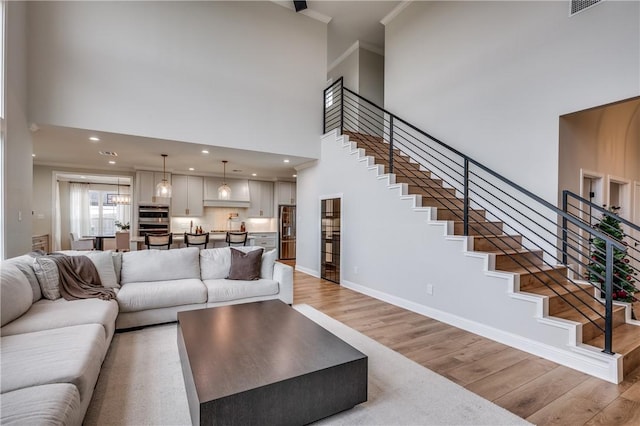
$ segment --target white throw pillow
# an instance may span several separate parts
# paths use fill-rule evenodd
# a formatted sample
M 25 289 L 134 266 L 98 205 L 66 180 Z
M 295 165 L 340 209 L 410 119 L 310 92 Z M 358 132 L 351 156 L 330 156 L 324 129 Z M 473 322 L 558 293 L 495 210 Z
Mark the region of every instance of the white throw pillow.
M 200 251 L 200 260 L 201 280 L 219 279 L 225 279 L 229 274 L 231 263 L 231 255 L 229 247 L 221 247 L 223 248 L 204 249 Z
M 112 257 L 112 251 L 88 251 L 82 254 L 90 259 L 95 266 L 100 277 L 103 287 L 108 288 L 120 288 L 116 274 Z
M 61 297 L 59 289 L 59 275 L 56 263 L 52 259 L 42 256 L 44 257 L 36 257 L 33 262 L 34 270 L 42 291 L 42 295 L 46 298 L 51 300 L 55 300 Z
M 3 262 L 0 268 L 0 325 L 3 326 L 24 314 L 31 307 L 33 295 L 29 282 L 21 270 L 15 265 Z

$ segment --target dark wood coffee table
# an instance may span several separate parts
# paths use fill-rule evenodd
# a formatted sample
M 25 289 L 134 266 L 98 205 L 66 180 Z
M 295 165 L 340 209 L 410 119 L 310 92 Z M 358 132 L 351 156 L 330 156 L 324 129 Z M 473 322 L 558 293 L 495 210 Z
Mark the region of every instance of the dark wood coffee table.
M 192 421 L 194 425 L 213 424 L 245 425 L 256 424 L 281 425 L 302 425 L 321 419 L 350 408 L 367 400 L 367 356 L 363 354 L 281 301 L 267 301 L 178 312 L 178 345 Z

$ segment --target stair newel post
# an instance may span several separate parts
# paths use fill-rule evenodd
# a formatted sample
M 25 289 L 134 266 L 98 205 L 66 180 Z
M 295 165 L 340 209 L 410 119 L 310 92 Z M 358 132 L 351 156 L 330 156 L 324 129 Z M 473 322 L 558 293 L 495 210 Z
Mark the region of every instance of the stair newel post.
M 567 229 L 568 222 L 566 216 L 562 216 L 562 264 L 567 265 L 568 236 Z M 567 190 L 564 190 L 562 200 L 562 209 L 564 213 L 568 213 L 568 194 Z
M 390 117 L 390 123 L 389 128 L 390 126 L 389 137 L 389 173 L 393 173 L 393 159 L 394 137 L 394 117 L 392 114 Z
M 613 273 L 614 251 L 612 242 L 609 240 L 606 241 L 606 254 L 605 277 L 605 336 L 603 352 L 607 354 L 613 354 L 612 347 L 613 314 Z
M 466 157 L 464 160 L 464 167 L 463 198 L 463 235 L 468 237 L 469 233 L 469 161 Z

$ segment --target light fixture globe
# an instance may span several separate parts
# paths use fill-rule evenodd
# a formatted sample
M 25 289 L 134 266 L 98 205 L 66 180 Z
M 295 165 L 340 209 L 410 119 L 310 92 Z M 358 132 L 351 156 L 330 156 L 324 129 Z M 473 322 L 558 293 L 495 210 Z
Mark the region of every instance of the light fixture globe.
M 231 196 L 231 189 L 226 183 L 226 166 L 227 160 L 222 160 L 223 166 L 223 181 L 222 185 L 218 188 L 218 198 L 221 200 L 229 200 Z
M 161 154 L 163 158 L 163 179 L 156 186 L 156 190 L 155 192 L 157 197 L 171 198 L 172 190 L 172 186 L 168 181 L 166 177 L 166 170 L 165 170 L 167 154 Z

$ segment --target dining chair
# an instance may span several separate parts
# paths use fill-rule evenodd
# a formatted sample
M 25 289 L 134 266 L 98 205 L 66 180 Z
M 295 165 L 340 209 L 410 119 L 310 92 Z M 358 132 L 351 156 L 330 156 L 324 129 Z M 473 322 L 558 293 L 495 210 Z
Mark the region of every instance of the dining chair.
M 116 241 L 116 251 L 129 251 L 130 249 L 130 233 L 128 232 L 117 232 L 115 237 Z
M 185 232 L 184 235 L 184 243 L 187 247 L 194 246 L 203 246 L 199 248 L 202 248 L 206 249 L 209 242 L 209 232 L 200 234 L 189 233 Z
M 95 238 L 80 238 L 76 233 L 72 232 L 70 234 L 71 250 L 95 250 Z
M 168 251 L 172 243 L 172 232 L 167 234 L 145 234 L 145 244 L 148 249 L 156 248 L 160 249 L 165 246 Z
M 228 246 L 237 245 L 241 245 L 246 246 L 248 232 L 227 232 L 226 235 L 226 241 L 228 244 Z

